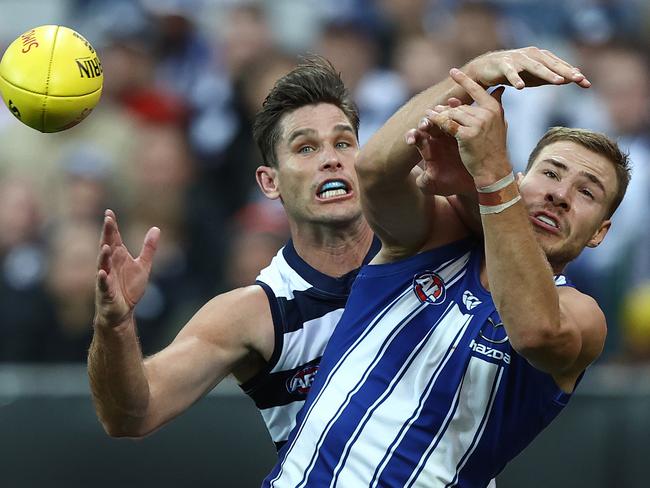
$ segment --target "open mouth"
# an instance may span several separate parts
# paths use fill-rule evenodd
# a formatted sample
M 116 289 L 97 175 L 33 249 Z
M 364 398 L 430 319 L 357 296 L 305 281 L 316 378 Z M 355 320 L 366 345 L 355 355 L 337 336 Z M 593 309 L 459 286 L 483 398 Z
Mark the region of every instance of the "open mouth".
M 317 196 L 321 199 L 330 199 L 347 195 L 350 191 L 350 190 L 346 182 L 342 180 L 331 180 L 324 183 L 317 192 Z
M 553 216 L 549 214 L 545 213 L 538 213 L 530 217 L 533 223 L 542 228 L 550 232 L 555 233 L 559 233 L 560 229 L 560 225 L 558 220 Z

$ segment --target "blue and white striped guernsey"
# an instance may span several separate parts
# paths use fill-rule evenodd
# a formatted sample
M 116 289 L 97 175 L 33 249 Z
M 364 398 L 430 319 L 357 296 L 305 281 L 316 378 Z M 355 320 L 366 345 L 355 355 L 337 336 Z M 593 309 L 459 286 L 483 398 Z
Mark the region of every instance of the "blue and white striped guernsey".
M 266 368 L 240 387 L 251 397 L 260 411 L 272 439 L 278 449 L 283 445 L 295 423 L 296 415 L 302 406 L 309 391 L 325 347 L 342 314 L 358 269 L 338 278 L 328 276 L 311 267 L 299 256 L 290 240 L 275 256 L 269 266 L 261 271 L 256 281 L 265 291 L 270 303 L 275 333 L 275 347 L 271 358 Z M 378 251 L 381 244 L 376 237 L 362 264 L 367 264 Z
M 280 452 L 280 460 L 262 486 L 266 487 L 461 487 L 485 487 L 565 406 L 570 396 L 559 390 L 551 376 L 537 370 L 512 349 L 490 295 L 480 284 L 481 246 L 467 239 L 393 263 L 362 267 L 354 284 L 345 312 L 328 344 L 310 395 L 286 444 Z M 567 285 L 565 277 L 556 277 L 556 285 Z

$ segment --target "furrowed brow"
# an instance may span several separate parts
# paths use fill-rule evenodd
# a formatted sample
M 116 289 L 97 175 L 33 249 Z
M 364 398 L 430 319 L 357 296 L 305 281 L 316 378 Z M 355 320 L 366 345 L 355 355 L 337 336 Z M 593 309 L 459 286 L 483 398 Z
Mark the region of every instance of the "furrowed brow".
M 551 158 L 545 160 L 545 162 L 547 162 L 551 164 L 556 168 L 564 171 L 568 171 L 568 166 L 558 160 Z
M 339 132 L 349 132 L 353 134 L 351 135 L 354 135 L 354 131 L 350 125 L 346 124 L 338 124 L 334 127 L 334 131 Z
M 293 141 L 299 137 L 304 136 L 312 136 L 316 134 L 317 132 L 313 129 L 299 129 L 293 132 L 292 132 L 288 139 L 287 144 L 289 144 L 290 145 Z
M 603 184 L 598 177 L 586 171 L 582 171 L 581 170 L 580 175 L 585 177 L 601 189 L 602 192 L 606 194 L 605 188 Z

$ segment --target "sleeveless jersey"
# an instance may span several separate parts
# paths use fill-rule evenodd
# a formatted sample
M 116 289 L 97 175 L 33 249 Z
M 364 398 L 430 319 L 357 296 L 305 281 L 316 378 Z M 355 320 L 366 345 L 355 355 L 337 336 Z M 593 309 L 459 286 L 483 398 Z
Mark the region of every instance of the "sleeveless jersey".
M 328 344 L 310 394 L 286 445 L 280 452 L 280 460 L 262 486 L 267 487 L 485 487 L 564 407 L 571 396 L 560 391 L 551 376 L 534 368 L 511 347 L 490 294 L 480 285 L 480 269 L 484 248 L 467 239 L 396 262 L 362 267 L 354 284 L 345 312 Z M 568 284 L 563 275 L 554 278 L 557 286 Z
M 298 256 L 291 239 L 275 256 L 269 266 L 261 271 L 256 281 L 265 291 L 270 304 L 275 334 L 275 344 L 272 356 L 266 368 L 248 381 L 239 386 L 252 398 L 260 412 L 273 441 L 278 449 L 283 445 L 295 423 L 296 415 L 302 406 L 309 391 L 325 347 L 342 314 L 358 269 L 354 270 L 342 277 L 336 278 L 326 275 L 313 268 Z M 362 264 L 367 264 L 378 251 L 381 244 L 376 237 Z

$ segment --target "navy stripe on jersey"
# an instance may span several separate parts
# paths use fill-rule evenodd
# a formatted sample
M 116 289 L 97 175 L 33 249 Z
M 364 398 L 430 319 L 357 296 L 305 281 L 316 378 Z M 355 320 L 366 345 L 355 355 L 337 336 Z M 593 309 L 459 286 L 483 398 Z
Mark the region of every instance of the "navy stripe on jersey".
M 300 257 L 290 240 L 285 247 L 279 251 L 268 267 L 261 271 L 256 283 L 264 289 L 270 304 L 275 337 L 274 351 L 266 367 L 251 379 L 239 386 L 252 398 L 258 408 L 273 440 L 278 448 L 283 445 L 295 423 L 297 414 L 303 404 L 317 370 L 323 352 L 331 334 L 342 313 L 358 269 L 354 270 L 339 278 L 331 277 L 313 268 Z M 381 246 L 380 240 L 375 237 L 362 263 L 369 263 Z
M 359 269 L 352 271 L 340 277 L 332 277 L 317 270 L 304 261 L 298 254 L 293 244 L 293 240 L 289 240 L 281 252 L 287 264 L 299 274 L 316 289 L 332 294 L 349 296 L 350 289 Z M 381 241 L 374 236 L 371 246 L 362 263 L 364 265 L 370 262 L 377 253 L 381 247 Z
M 335 310 L 344 308 L 348 297 L 347 295 L 339 295 L 319 293 L 317 289 L 310 289 L 303 291 L 294 291 L 292 300 L 282 297 L 277 297 L 277 304 L 283 316 L 283 332 L 291 332 L 299 329 L 303 327 L 304 323 L 321 317 Z
M 268 299 L 272 317 L 273 324 L 282 324 L 282 313 L 278 304 L 275 298 L 275 294 L 268 284 L 259 281 L 255 281 L 264 291 Z M 274 326 L 274 347 L 272 355 L 268 362 L 267 367 L 260 374 L 262 375 L 266 374 L 274 367 L 278 360 L 282 351 L 283 339 L 282 329 Z M 256 379 L 254 378 L 240 385 L 245 393 L 250 395 L 255 389 Z
M 304 400 L 308 392 L 308 388 L 291 388 L 291 381 L 297 373 L 303 371 L 311 366 L 317 366 L 322 358 L 318 357 L 310 361 L 295 368 L 278 372 L 269 373 L 265 382 L 255 390 L 256 394 L 254 400 L 258 409 L 265 409 L 277 406 L 285 405 L 297 400 Z

